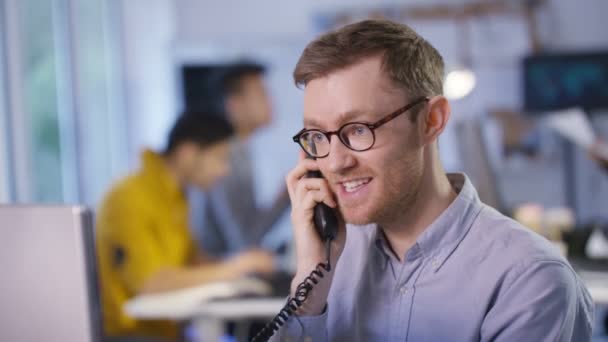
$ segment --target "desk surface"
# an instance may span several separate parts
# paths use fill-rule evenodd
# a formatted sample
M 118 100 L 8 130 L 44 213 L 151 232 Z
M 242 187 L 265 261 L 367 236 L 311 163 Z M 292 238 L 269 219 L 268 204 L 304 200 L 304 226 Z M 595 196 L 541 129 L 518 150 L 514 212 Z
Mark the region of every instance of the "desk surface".
M 588 271 L 579 271 L 578 273 L 588 289 L 595 303 L 601 305 L 608 305 L 608 272 Z
M 216 310 L 225 305 L 229 309 L 238 304 L 246 305 L 251 298 L 242 299 L 244 295 L 257 295 L 257 299 L 270 297 L 271 289 L 269 285 L 261 280 L 244 278 L 234 281 L 215 282 L 193 287 L 168 292 L 138 296 L 125 303 L 125 311 L 134 318 L 145 319 L 189 320 L 201 314 L 209 314 L 208 305 Z M 247 312 L 254 312 L 254 308 L 247 306 Z M 260 309 L 266 309 L 265 305 Z
M 268 298 L 262 298 L 230 299 L 213 301 L 203 304 L 192 313 L 196 316 L 203 317 L 211 317 L 219 319 L 230 320 L 257 318 L 272 318 L 281 310 L 286 303 L 286 298 L 282 297 L 272 297 Z

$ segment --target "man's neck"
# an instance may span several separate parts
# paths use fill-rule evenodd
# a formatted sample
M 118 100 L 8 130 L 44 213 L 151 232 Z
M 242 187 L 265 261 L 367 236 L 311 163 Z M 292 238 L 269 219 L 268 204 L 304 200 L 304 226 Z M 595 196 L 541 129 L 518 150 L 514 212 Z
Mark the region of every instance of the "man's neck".
M 181 189 L 185 188 L 185 183 L 184 177 L 182 177 L 178 167 L 176 157 L 170 154 L 166 154 L 168 155 L 163 155 L 163 160 L 165 164 L 168 171 L 169 176 L 178 184 Z
M 242 129 L 238 131 L 237 132 L 237 138 L 241 141 L 245 141 L 249 139 L 253 133 L 253 130 L 247 129 Z
M 388 242 L 396 256 L 401 261 L 405 254 L 415 243 L 417 239 L 448 207 L 457 196 L 451 185 L 443 168 L 437 163 L 433 169 L 425 172 L 418 192 L 418 196 L 410 208 L 394 219 L 393 222 L 387 222 L 381 225 Z

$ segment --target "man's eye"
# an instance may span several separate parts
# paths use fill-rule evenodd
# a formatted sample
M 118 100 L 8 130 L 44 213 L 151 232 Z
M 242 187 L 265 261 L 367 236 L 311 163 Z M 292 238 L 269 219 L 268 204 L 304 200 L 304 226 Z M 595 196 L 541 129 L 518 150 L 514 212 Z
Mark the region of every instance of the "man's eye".
M 348 131 L 348 135 L 353 137 L 358 136 L 362 136 L 367 134 L 368 132 L 368 128 L 360 125 L 359 125 L 351 127 Z
M 355 128 L 354 133 L 356 135 L 362 135 L 366 133 L 366 129 L 363 127 L 360 126 Z
M 323 141 L 325 137 L 324 136 L 322 133 L 317 132 L 318 133 L 314 133 L 312 136 L 313 141 L 317 143 Z

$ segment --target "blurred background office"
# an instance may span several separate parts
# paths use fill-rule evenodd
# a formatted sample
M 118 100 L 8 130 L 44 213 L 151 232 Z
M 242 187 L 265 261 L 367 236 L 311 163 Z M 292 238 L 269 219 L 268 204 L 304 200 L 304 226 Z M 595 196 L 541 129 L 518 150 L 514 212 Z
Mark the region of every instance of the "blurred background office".
M 289 139 L 301 128 L 302 93 L 294 85 L 290 74 L 305 44 L 321 32 L 367 17 L 382 17 L 407 23 L 429 40 L 443 54 L 447 68 L 445 94 L 452 100 L 452 119 L 440 141 L 440 155 L 447 170 L 468 172 L 483 200 L 556 242 L 569 256 L 589 259 L 590 250 L 600 265 L 608 260 L 605 235 L 598 234 L 591 250 L 586 244 L 593 232 L 601 232 L 608 221 L 608 173 L 589 150 L 591 131 L 596 139 L 608 140 L 608 4 L 605 0 L 432 0 L 389 1 L 349 0 L 309 1 L 245 0 L 0 0 L 0 203 L 81 203 L 95 209 L 112 182 L 137 168 L 139 155 L 143 148 L 161 149 L 174 118 L 187 107 L 187 69 L 250 61 L 263 66 L 265 87 L 271 100 L 272 120 L 256 129 L 247 140 L 252 199 L 259 210 L 271 210 L 284 189 L 284 177 L 298 159 L 298 146 Z M 288 208 L 275 212 L 264 234 L 253 242 L 271 250 L 283 250 L 290 237 Z M 192 214 L 194 235 L 205 236 L 203 194 Z M 557 115 L 575 119 L 576 124 L 561 126 L 550 120 Z M 218 253 L 231 252 L 230 247 L 218 247 Z

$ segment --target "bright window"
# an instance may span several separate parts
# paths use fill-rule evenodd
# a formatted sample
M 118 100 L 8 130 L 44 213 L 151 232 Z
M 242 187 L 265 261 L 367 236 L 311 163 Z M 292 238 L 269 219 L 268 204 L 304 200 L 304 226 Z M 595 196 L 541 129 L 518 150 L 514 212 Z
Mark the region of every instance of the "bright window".
M 7 31 L 5 60 L 0 59 L 0 64 L 7 72 L 0 75 L 0 92 L 6 95 L 4 100 L 0 95 L 0 147 L 6 147 L 6 151 L 0 151 L 0 200 L 11 197 L 18 202 L 51 203 L 82 203 L 94 206 L 112 180 L 126 169 L 126 124 L 120 72 L 121 52 L 116 38 L 120 35 L 115 3 L 101 0 L 64 0 L 50 1 L 28 0 L 11 0 L 0 3 L 4 5 L 0 20 L 0 30 Z

